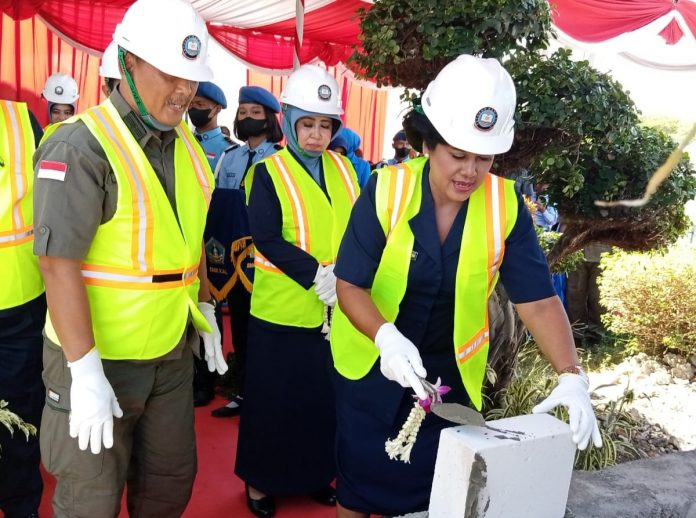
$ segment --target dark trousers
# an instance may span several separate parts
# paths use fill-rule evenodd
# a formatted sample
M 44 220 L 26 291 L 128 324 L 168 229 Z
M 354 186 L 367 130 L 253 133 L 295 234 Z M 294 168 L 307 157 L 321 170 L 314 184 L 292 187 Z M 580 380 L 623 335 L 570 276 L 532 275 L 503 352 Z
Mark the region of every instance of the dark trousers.
M 190 498 L 197 468 L 192 391 L 192 354 L 189 347 L 182 347 L 182 358 L 139 362 L 102 360 L 105 374 L 113 389 L 123 412 L 123 418 L 114 418 L 113 447 L 96 454 L 78 449 L 78 441 L 69 436 L 69 419 L 71 375 L 61 348 L 46 339 L 44 347 L 44 382 L 52 397 L 47 398 L 42 417 L 41 454 L 46 469 L 56 477 L 57 483 L 53 499 L 54 518 L 114 518 L 119 515 L 122 493 L 126 483 L 128 513 L 131 518 L 175 518 L 182 515 Z
M 44 401 L 44 386 L 41 378 L 42 360 L 42 334 L 46 313 L 45 296 L 41 296 L 18 307 L 0 311 L 0 399 L 9 403 L 7 408 L 38 429 Z M 39 469 L 40 459 L 38 434 L 28 438 L 20 431 L 15 429 L 13 435 L 0 424 L 0 508 L 7 518 L 23 517 L 39 510 L 43 486 Z
M 600 273 L 599 262 L 583 261 L 576 270 L 568 274 L 567 295 L 569 317 L 572 324 L 581 324 L 573 326 L 573 334 L 577 341 L 585 340 L 589 343 L 595 343 L 602 339 L 604 331 L 601 319 L 604 310 L 599 301 L 600 295 L 597 280 Z
M 235 354 L 235 360 L 233 372 L 238 388 L 238 395 L 243 396 L 243 390 L 245 379 L 245 370 L 251 294 L 246 289 L 241 282 L 237 282 L 228 294 L 227 299 L 228 307 L 230 314 L 230 320 L 232 335 L 233 347 Z M 216 315 L 218 319 L 218 324 L 222 333 L 223 327 L 223 322 L 222 313 L 219 305 Z

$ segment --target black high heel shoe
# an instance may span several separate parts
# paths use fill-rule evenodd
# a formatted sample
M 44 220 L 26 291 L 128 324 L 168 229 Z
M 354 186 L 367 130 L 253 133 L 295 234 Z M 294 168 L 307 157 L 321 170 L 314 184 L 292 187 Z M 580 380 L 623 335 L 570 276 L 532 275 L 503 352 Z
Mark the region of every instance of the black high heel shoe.
M 310 497 L 315 501 L 321 504 L 329 506 L 335 506 L 337 502 L 335 489 L 331 486 L 327 486 L 310 494 Z
M 276 508 L 274 498 L 269 495 L 263 497 L 257 500 L 250 497 L 249 489 L 249 485 L 245 483 L 246 502 L 249 509 L 255 516 L 262 518 L 269 518 L 274 516 Z

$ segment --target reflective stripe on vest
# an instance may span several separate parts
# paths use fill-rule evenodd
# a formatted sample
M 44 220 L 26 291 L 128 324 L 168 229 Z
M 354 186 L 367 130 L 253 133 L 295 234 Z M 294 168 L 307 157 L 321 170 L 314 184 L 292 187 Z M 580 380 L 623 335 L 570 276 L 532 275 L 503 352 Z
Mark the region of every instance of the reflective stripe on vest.
M 322 164 L 328 197 L 286 148 L 263 160 L 272 181 L 281 206 L 282 218 L 281 234 L 283 239 L 306 252 L 323 265 L 333 263 L 354 202 L 359 192 L 356 176 L 351 164 L 341 156 L 331 152 L 322 153 Z M 254 254 L 255 275 L 251 301 L 251 314 L 258 318 L 281 325 L 310 328 L 319 327 L 323 321 L 324 305 L 318 298 L 312 286 L 306 290 L 285 274 L 256 248 Z M 248 195 L 253 187 L 254 168 L 250 169 L 247 177 Z
M 504 255 L 505 240 L 514 226 L 517 215 L 517 201 L 513 183 L 488 173 L 480 187 L 470 195 L 456 275 L 454 330 L 453 336 L 454 352 L 462 380 L 472 402 L 477 408 L 481 408 L 481 389 L 485 372 L 489 340 L 487 303 L 498 279 L 498 271 Z M 405 292 L 414 240 L 408 221 L 420 211 L 422 174 L 427 158 L 420 158 L 383 169 L 379 172 L 376 195 L 376 212 L 387 241 L 370 293 L 373 300 L 385 319 L 394 323 Z M 378 351 L 373 342 L 356 330 L 338 307 L 333 316 L 331 339 L 334 362 L 338 371 L 348 379 L 360 379 L 366 375 L 378 357 Z
M 203 231 L 213 183 L 212 173 L 200 147 L 195 145 L 190 130 L 182 123 L 176 128 L 177 136 L 174 146 L 175 193 L 177 211 L 175 212 L 152 166 L 111 102 L 107 101 L 78 116 L 101 145 L 114 173 L 118 187 L 117 207 L 113 218 L 99 226 L 81 268 L 89 299 L 95 342 L 101 356 L 108 359 L 149 359 L 161 357 L 178 344 L 183 334 L 190 312 L 197 328 L 210 331 L 209 326 L 197 307 L 198 269 L 202 248 Z M 46 328 L 46 335 L 58 344 L 58 340 L 49 318 Z
M 38 259 L 33 253 L 33 182 L 32 157 L 35 147 L 34 137 L 28 110 L 26 104 L 3 100 L 0 104 L 0 275 L 3 285 L 0 291 L 0 310 L 19 306 L 39 296 L 44 290 L 38 267 Z

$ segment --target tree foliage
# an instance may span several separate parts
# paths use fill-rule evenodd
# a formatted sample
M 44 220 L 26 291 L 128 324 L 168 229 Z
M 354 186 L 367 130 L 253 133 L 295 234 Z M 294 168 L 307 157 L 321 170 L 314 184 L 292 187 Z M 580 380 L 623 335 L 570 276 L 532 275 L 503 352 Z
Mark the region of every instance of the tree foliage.
M 444 65 L 461 53 L 499 58 L 510 72 L 517 87 L 516 133 L 511 151 L 497 157 L 495 171 L 503 175 L 512 175 L 522 169 L 530 170 L 535 180 L 547 184 L 550 201 L 556 205 L 567 228 L 548 257 L 551 265 L 594 241 L 602 241 L 631 250 L 646 250 L 670 243 L 687 228 L 683 205 L 696 194 L 695 172 L 685 157 L 647 206 L 641 209 L 599 210 L 593 203 L 597 200 L 611 200 L 640 197 L 650 176 L 677 144 L 661 131 L 641 125 L 638 110 L 623 87 L 609 76 L 592 68 L 587 61 L 572 61 L 570 51 L 562 49 L 550 55 L 544 52 L 551 32 L 547 1 L 475 0 L 467 3 L 457 0 L 381 0 L 361 16 L 363 50 L 353 53 L 352 62 L 359 75 L 376 80 L 378 84 L 424 89 Z
M 354 53 L 351 59 L 352 65 L 363 77 L 373 79 L 380 85 L 403 86 L 409 88 L 424 89 L 432 78 L 452 59 L 463 53 L 480 55 L 484 57 L 502 57 L 515 50 L 533 51 L 546 48 L 551 24 L 547 0 L 479 0 L 473 1 L 451 0 L 379 0 L 369 11 L 361 10 L 361 36 L 363 51 Z

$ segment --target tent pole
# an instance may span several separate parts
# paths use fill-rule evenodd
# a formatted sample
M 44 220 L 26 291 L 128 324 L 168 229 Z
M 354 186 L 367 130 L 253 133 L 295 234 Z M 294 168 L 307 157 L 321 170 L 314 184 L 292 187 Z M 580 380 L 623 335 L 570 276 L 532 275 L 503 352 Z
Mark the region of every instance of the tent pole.
M 295 70 L 299 68 L 301 64 L 300 61 L 300 52 L 302 47 L 303 39 L 304 14 L 305 4 L 305 0 L 296 0 L 296 26 L 294 48 L 293 69 Z

